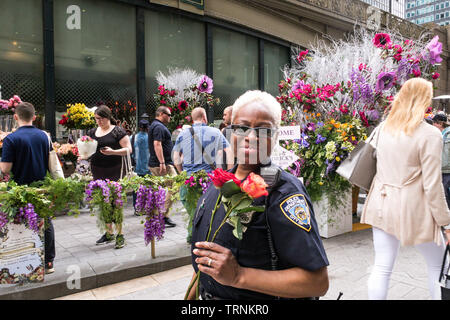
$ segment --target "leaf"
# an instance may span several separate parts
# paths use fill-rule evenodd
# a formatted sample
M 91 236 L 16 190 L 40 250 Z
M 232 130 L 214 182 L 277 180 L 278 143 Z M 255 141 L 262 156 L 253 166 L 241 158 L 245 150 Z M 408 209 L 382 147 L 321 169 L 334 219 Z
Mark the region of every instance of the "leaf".
M 239 218 L 237 216 L 237 223 L 233 231 L 233 235 L 240 240 L 242 240 L 243 236 L 242 223 L 241 223 Z
M 222 195 L 228 198 L 237 193 L 240 193 L 241 191 L 240 187 L 234 182 L 234 181 L 230 180 L 223 184 L 222 188 L 221 186 L 221 191 Z
M 233 213 L 238 214 L 250 212 L 254 211 L 255 212 L 263 212 L 265 211 L 265 207 L 263 206 L 251 206 L 240 209 L 237 209 L 233 210 Z

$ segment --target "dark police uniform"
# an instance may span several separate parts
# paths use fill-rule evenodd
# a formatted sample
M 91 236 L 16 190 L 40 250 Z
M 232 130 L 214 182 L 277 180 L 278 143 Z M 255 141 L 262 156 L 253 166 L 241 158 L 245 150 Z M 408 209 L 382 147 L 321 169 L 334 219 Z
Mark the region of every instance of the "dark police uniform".
M 270 192 L 267 201 L 267 210 L 263 213 L 253 213 L 240 242 L 232 233 L 233 227 L 226 222 L 219 232 L 214 242 L 231 250 L 240 265 L 246 267 L 268 270 L 275 270 L 271 261 L 271 251 L 268 238 L 267 223 L 270 227 L 273 243 L 273 247 L 278 258 L 276 269 L 280 270 L 297 267 L 310 271 L 316 270 L 329 265 L 327 257 L 321 240 L 309 197 L 302 183 L 294 176 L 282 170 L 278 183 Z M 235 300 L 244 299 L 276 299 L 276 297 L 257 292 L 222 285 L 206 274 L 200 273 L 200 292 L 203 299 L 231 299 Z M 220 192 L 212 185 L 199 200 L 193 224 L 192 240 L 192 251 L 195 247 L 195 242 L 206 241 L 212 211 Z M 222 204 L 215 215 L 211 231 L 211 237 L 222 221 L 226 213 Z M 264 205 L 266 201 L 266 195 L 254 200 L 254 205 Z M 198 270 L 195 260 L 197 256 L 192 253 L 192 264 L 196 273 Z M 235 172 L 236 167 L 230 171 Z

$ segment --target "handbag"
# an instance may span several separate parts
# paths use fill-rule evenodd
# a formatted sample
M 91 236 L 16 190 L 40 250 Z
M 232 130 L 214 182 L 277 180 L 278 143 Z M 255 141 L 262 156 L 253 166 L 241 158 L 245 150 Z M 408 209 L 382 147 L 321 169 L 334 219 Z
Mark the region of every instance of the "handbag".
M 120 179 L 125 178 L 132 178 L 138 175 L 134 172 L 133 167 L 131 162 L 131 158 L 130 153 L 128 147 L 126 150 L 127 154 L 124 156 L 122 156 L 122 165 Z M 124 176 L 124 172 L 125 170 L 125 174 Z
M 450 262 L 449 260 L 449 265 L 446 272 L 444 272 L 445 267 L 446 263 L 447 257 L 450 253 L 450 244 L 448 244 L 445 251 L 442 264 L 439 280 L 441 289 L 441 299 L 444 300 L 450 300 Z
M 60 162 L 57 154 L 55 150 L 51 150 L 49 153 L 48 164 L 48 169 L 53 179 L 57 179 L 60 178 L 64 179 L 64 173 Z M 51 147 L 51 140 L 50 136 L 46 133 L 48 138 L 49 144 L 50 149 Z
M 355 148 L 339 166 L 336 171 L 340 175 L 345 178 L 351 183 L 367 191 L 370 189 L 374 177 L 376 173 L 376 167 L 377 163 L 376 156 L 376 148 L 378 143 L 381 126 L 378 126 L 366 141 L 360 141 Z M 374 148 L 370 143 L 377 131 L 377 136 L 376 145 Z

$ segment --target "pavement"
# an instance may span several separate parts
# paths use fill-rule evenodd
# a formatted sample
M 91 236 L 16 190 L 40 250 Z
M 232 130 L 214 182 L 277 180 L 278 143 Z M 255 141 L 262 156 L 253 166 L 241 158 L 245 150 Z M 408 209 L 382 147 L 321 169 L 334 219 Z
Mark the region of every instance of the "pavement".
M 54 219 L 56 246 L 55 273 L 46 276 L 43 283 L 8 287 L 0 286 L 0 299 L 11 299 L 114 300 L 182 300 L 194 271 L 190 263 L 190 247 L 186 242 L 186 214 L 179 202 L 175 204 L 175 211 L 170 217 L 177 223 L 176 227 L 167 229 L 162 240 L 156 242 L 156 257 L 152 259 L 150 246 L 145 246 L 143 232 L 142 218 L 134 216 L 130 198 L 124 209 L 124 233 L 127 245 L 121 249 L 114 249 L 114 244 L 96 246 L 95 242 L 101 235 L 96 226 L 96 217 L 85 211 L 78 216 L 59 216 Z M 329 290 L 321 300 L 336 300 L 342 291 L 341 300 L 367 300 L 367 282 L 374 257 L 371 228 L 355 228 L 356 231 L 322 240 L 330 263 L 328 270 L 330 283 Z M 401 247 L 390 282 L 388 300 L 430 300 L 428 290 L 426 264 L 421 255 L 412 247 Z M 358 213 L 363 205 L 358 204 Z

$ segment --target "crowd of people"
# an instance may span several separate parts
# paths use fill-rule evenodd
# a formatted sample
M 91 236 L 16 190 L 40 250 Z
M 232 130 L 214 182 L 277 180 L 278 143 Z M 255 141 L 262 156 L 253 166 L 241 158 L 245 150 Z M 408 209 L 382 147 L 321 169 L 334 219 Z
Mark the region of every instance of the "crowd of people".
M 164 106 L 157 107 L 154 121 L 140 120 L 137 133 L 130 135 L 117 125 L 108 107 L 100 105 L 95 112 L 96 127 L 89 131 L 89 136 L 98 141 L 98 150 L 90 159 L 94 179 L 119 180 L 122 174 L 121 157 L 131 153 L 137 175 L 173 176 L 183 171 L 191 174 L 200 170 L 211 172 L 217 168 L 228 170 L 241 182 L 252 174 L 259 174 L 267 183 L 268 194 L 254 200 L 254 204 L 265 205 L 264 213 L 251 215 L 244 237 L 240 240 L 233 236 L 232 224 L 226 224 L 213 242 L 208 240 L 208 234 L 217 229 L 225 214 L 224 204 L 217 205 L 221 196 L 218 189 L 212 185 L 199 200 L 193 223 L 192 238 L 192 265 L 195 271 L 191 284 L 198 284 L 202 299 L 316 299 L 327 292 L 329 284 L 327 268 L 329 262 L 319 232 L 311 200 L 302 182 L 270 161 L 271 152 L 277 143 L 282 110 L 276 99 L 268 93 L 256 90 L 245 93 L 224 110 L 223 119 L 220 129 L 209 126 L 204 108 L 195 108 L 191 115 L 193 123 L 180 131 L 176 137 L 166 128 L 172 117 L 171 110 Z M 428 125 L 425 119 L 425 112 L 432 102 L 433 91 L 431 82 L 418 78 L 407 80 L 395 97 L 389 116 L 371 133 L 377 137 L 371 141 L 377 151 L 377 172 L 364 205 L 361 222 L 372 226 L 375 259 L 368 285 L 369 299 L 386 299 L 391 274 L 400 245 L 415 245 L 427 262 L 430 294 L 433 299 L 440 299 L 438 279 L 445 246 L 450 240 L 450 192 L 450 126 L 445 114 L 436 114 Z M 24 184 L 43 179 L 48 168 L 49 139 L 43 132 L 32 126 L 34 108 L 27 102 L 16 107 L 15 116 L 20 128 L 5 138 L 0 169 L 5 173 L 12 172 L 16 183 Z M 110 218 L 107 232 L 96 242 L 101 245 L 115 240 L 117 250 L 125 245 L 120 219 Z M 46 266 L 50 273 L 53 269 L 54 245 L 48 244 L 46 236 L 46 251 L 50 249 Z M 166 227 L 177 226 L 169 217 L 172 202 L 167 196 L 165 220 Z M 193 299 L 197 293 L 194 285 L 186 297 Z M 183 203 L 186 190 L 182 188 L 179 195 Z M 112 224 L 115 224 L 117 235 L 113 232 Z M 49 236 L 49 241 L 54 241 L 54 236 Z

